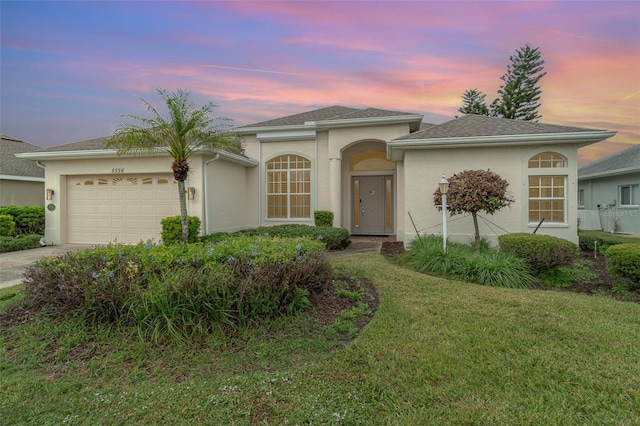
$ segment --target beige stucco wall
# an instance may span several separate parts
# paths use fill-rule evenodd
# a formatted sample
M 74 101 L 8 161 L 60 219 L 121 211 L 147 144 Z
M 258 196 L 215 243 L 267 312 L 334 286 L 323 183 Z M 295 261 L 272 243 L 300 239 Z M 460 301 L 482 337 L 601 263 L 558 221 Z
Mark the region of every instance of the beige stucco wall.
M 576 168 L 577 146 L 552 146 L 538 147 L 524 146 L 522 147 L 494 147 L 455 149 L 406 150 L 404 160 L 404 216 L 403 233 L 397 237 L 408 243 L 417 237 L 407 213 L 412 215 L 420 234 L 442 235 L 442 213 L 434 206 L 433 195 L 443 174 L 449 177 L 456 173 L 469 169 L 489 169 L 498 174 L 509 182 L 508 190 L 515 200 L 511 206 L 503 209 L 493 215 L 479 213 L 490 222 L 490 225 L 479 219 L 479 227 L 481 235 L 489 239 L 493 244 L 497 244 L 497 236 L 504 233 L 523 232 L 532 233 L 537 225 L 528 222 L 528 172 L 527 165 L 529 158 L 541 152 L 548 151 L 557 152 L 567 157 L 569 166 L 565 169 L 548 169 L 549 174 L 567 174 L 567 201 L 566 205 L 567 223 L 563 224 L 545 223 L 536 233 L 553 235 L 577 242 L 576 193 Z M 448 218 L 448 233 L 450 241 L 468 242 L 473 238 L 474 230 L 471 216 L 456 215 Z M 530 174 L 540 174 L 548 172 L 537 169 Z
M 43 206 L 45 201 L 44 182 L 13 180 L 0 179 L 0 206 Z
M 213 159 L 205 157 L 201 163 L 205 171 L 203 193 L 206 193 L 206 210 L 201 214 L 206 215 L 203 220 L 202 233 L 207 234 L 215 232 L 231 232 L 245 228 L 248 220 L 245 191 L 247 187 L 247 167 L 220 159 Z
M 289 154 L 301 155 L 312 161 L 312 185 L 311 210 L 331 210 L 334 214 L 334 226 L 351 228 L 350 207 L 351 193 L 348 166 L 349 159 L 344 156 L 345 149 L 362 143 L 366 144 L 372 141 L 385 142 L 409 133 L 409 124 L 389 124 L 383 125 L 330 129 L 318 129 L 315 134 L 315 138 L 309 138 L 278 141 L 259 141 L 255 134 L 244 136 L 243 145 L 246 155 L 260 161 L 260 167 L 247 172 L 247 191 L 249 198 L 247 205 L 248 226 L 281 224 L 286 223 L 300 223 L 313 225 L 313 218 L 290 220 L 275 220 L 266 218 L 266 180 L 265 163 L 278 155 Z M 397 213 L 397 223 L 402 223 Z M 255 225 L 252 218 L 258 218 Z

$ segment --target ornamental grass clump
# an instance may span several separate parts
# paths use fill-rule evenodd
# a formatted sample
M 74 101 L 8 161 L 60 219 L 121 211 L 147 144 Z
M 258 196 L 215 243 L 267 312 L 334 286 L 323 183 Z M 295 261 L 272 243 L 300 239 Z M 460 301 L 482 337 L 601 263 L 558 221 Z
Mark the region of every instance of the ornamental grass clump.
M 148 243 L 129 246 L 117 244 L 73 252 L 40 260 L 25 271 L 24 303 L 30 308 L 40 310 L 52 316 L 82 315 L 93 321 L 136 325 L 141 336 L 157 340 L 166 337 L 183 339 L 217 329 L 228 329 L 298 311 L 309 306 L 309 294 L 330 288 L 332 271 L 322 243 L 307 238 L 285 239 L 265 237 L 237 236 L 228 238 L 216 244 L 183 244 L 167 246 Z
M 450 243 L 447 252 L 443 252 L 442 241 L 441 237 L 429 236 L 428 237 L 413 241 L 409 250 L 406 255 L 410 263 L 418 270 L 425 273 L 449 277 L 484 285 L 511 288 L 527 288 L 532 285 L 533 279 L 525 261 L 512 254 L 492 250 L 476 251 L 474 242 L 474 247 L 462 244 Z

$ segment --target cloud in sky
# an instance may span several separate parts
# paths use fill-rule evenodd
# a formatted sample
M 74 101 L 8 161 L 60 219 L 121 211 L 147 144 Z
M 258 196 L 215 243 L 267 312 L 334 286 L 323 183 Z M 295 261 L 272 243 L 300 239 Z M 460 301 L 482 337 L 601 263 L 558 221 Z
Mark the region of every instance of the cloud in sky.
M 1 132 L 44 147 L 107 135 L 117 127 L 122 113 L 144 114 L 138 97 L 157 102 L 155 88 L 191 90 L 197 102 L 213 101 L 221 105 L 219 114 L 233 118 L 241 125 L 334 104 L 402 110 L 424 114 L 427 122 L 443 122 L 455 116 L 465 89 L 476 88 L 486 94 L 489 103 L 496 95 L 511 54 L 526 43 L 541 49 L 548 75 L 542 79 L 542 122 L 619 131 L 612 140 L 579 150 L 582 164 L 640 141 L 640 2 L 489 2 L 386 2 L 273 2 L 269 1 L 203 2 L 1 2 Z

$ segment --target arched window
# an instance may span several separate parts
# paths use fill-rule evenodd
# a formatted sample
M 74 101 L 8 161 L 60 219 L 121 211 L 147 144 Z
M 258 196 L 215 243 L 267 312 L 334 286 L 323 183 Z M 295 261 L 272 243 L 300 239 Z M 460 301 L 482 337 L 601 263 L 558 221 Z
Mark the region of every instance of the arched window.
M 567 223 L 566 219 L 567 201 L 566 197 L 567 191 L 567 172 L 568 162 L 566 158 L 560 154 L 552 152 L 543 152 L 530 158 L 528 162 L 529 175 L 528 176 L 529 198 L 529 222 L 534 223 L 539 223 L 542 219 L 546 223 Z
M 267 217 L 284 219 L 293 218 L 311 218 L 311 161 L 301 156 L 288 154 L 275 157 L 266 163 L 267 199 Z

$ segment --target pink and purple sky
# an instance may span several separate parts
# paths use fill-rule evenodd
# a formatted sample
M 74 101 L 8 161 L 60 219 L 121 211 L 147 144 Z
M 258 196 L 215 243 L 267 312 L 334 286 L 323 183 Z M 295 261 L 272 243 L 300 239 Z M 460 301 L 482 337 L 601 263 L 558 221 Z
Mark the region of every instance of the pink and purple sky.
M 640 142 L 640 1 L 411 1 L 301 1 L 295 2 L 251 1 L 167 2 L 143 1 L 4 1 L 0 3 L 1 35 L 1 78 L 0 127 L 2 133 L 45 148 L 111 134 L 121 121 L 121 114 L 145 115 L 139 96 L 160 106 L 155 88 L 190 90 L 198 106 L 212 100 L 221 106 L 217 113 L 242 125 L 332 105 L 381 108 L 423 114 L 425 122 L 441 123 L 457 116 L 463 91 L 474 87 L 486 94 L 489 104 L 496 96 L 511 55 L 526 43 L 540 48 L 548 75 L 542 79 L 541 122 L 616 131 L 615 138 L 579 150 L 581 165 Z

